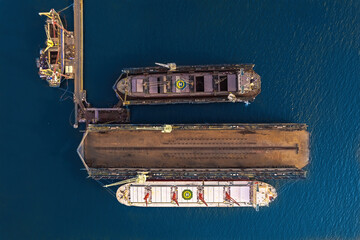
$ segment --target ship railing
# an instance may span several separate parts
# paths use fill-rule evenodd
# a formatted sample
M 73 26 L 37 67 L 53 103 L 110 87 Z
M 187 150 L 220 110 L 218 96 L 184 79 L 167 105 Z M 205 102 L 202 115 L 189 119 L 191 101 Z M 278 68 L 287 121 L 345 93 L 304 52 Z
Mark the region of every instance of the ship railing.
M 136 176 L 140 172 L 147 171 L 149 180 L 225 180 L 260 180 L 283 179 L 302 179 L 306 178 L 306 172 L 307 171 L 295 168 L 254 168 L 232 169 L 132 169 L 110 168 L 88 168 L 86 164 L 89 177 L 96 179 L 114 179 L 121 180 Z
M 197 124 L 186 125 L 178 124 L 172 124 L 172 127 L 177 129 L 184 130 L 210 130 L 208 129 L 217 130 L 229 130 L 227 129 L 235 130 L 233 129 L 240 130 L 265 130 L 270 129 L 268 130 L 279 129 L 285 131 L 290 131 L 307 130 L 307 124 L 289 123 L 271 123 L 269 124 L 207 124 L 209 125 Z M 132 125 L 126 124 L 89 124 L 88 131 L 101 131 L 124 130 L 135 130 L 133 129 L 148 127 L 149 129 L 152 127 L 156 128 L 164 126 L 163 124 L 130 124 Z

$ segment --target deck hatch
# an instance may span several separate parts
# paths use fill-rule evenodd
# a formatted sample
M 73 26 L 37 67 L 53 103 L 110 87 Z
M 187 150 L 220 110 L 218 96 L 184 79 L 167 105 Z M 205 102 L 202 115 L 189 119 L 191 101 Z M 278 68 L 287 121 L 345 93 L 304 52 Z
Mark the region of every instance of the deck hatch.
M 169 186 L 153 186 L 152 189 L 152 199 L 151 201 L 155 203 L 170 203 L 171 201 L 171 187 Z
M 235 92 L 237 90 L 236 87 L 237 83 L 236 82 L 236 76 L 235 74 L 231 74 L 227 76 L 228 82 L 228 91 L 233 92 Z
M 58 59 L 58 51 L 50 51 L 49 56 L 50 54 L 50 64 L 56 64 L 56 60 Z
M 130 201 L 135 203 L 136 202 L 144 203 L 146 201 L 144 200 L 145 194 L 145 190 L 143 186 L 130 186 Z
M 219 91 L 228 91 L 228 82 L 227 75 L 223 76 L 220 76 L 219 85 Z
M 232 198 L 236 201 L 240 203 L 249 203 L 250 201 L 250 186 L 231 186 L 230 189 L 230 194 Z
M 206 186 L 204 189 L 204 198 L 207 203 L 220 203 L 224 202 L 224 187 L 222 186 Z
M 204 91 L 207 92 L 213 92 L 213 76 L 211 75 L 205 75 L 204 78 Z
M 196 79 L 196 92 L 204 92 L 204 76 L 197 76 Z
M 137 92 L 142 93 L 143 91 L 143 79 L 138 78 L 134 78 L 133 80 L 132 78 L 132 92 L 136 93 Z
M 158 93 L 158 78 L 156 77 L 149 77 L 149 93 L 153 94 L 154 93 Z

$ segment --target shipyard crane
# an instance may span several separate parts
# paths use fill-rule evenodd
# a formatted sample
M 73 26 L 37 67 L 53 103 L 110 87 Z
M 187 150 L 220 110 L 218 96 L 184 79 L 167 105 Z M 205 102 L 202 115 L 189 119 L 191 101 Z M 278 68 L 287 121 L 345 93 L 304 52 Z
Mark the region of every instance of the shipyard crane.
M 148 172 L 140 172 L 136 177 L 127 179 L 122 181 L 117 182 L 110 184 L 102 186 L 108 188 L 109 187 L 121 185 L 128 183 L 145 183 L 146 181 L 147 176 Z
M 45 30 L 47 38 L 46 44 L 47 46 L 43 52 L 44 53 L 50 48 L 54 46 L 55 44 L 53 40 L 51 38 L 49 31 L 49 29 L 45 27 Z M 54 10 L 49 11 L 51 12 L 40 12 L 39 15 L 41 16 L 45 16 L 51 19 L 54 24 Z M 53 28 L 53 31 L 55 31 L 55 28 Z

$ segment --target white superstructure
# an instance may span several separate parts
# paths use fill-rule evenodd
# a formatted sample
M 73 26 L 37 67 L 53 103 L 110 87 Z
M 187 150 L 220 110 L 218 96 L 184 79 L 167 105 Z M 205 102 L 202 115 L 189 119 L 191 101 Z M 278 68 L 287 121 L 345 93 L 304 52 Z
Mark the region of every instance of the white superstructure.
M 277 196 L 275 188 L 266 183 L 255 181 L 148 181 L 144 183 L 132 183 L 126 184 L 118 188 L 116 195 L 119 202 L 128 206 L 151 207 L 253 207 L 257 209 L 262 206 L 268 206 L 270 202 L 274 200 Z

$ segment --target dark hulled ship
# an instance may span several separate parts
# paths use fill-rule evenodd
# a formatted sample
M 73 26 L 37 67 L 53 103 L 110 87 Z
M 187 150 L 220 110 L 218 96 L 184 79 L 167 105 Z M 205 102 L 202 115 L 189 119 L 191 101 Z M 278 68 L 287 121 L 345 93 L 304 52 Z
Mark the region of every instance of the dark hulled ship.
M 254 64 L 214 65 L 192 66 L 177 66 L 173 63 L 169 64 L 157 64 L 157 67 L 134 68 L 123 70 L 123 74 L 119 78 L 114 85 L 114 89 L 117 95 L 124 105 L 147 104 L 187 103 L 233 102 L 249 102 L 254 100 L 257 95 L 261 92 L 261 83 L 260 76 L 253 70 Z

